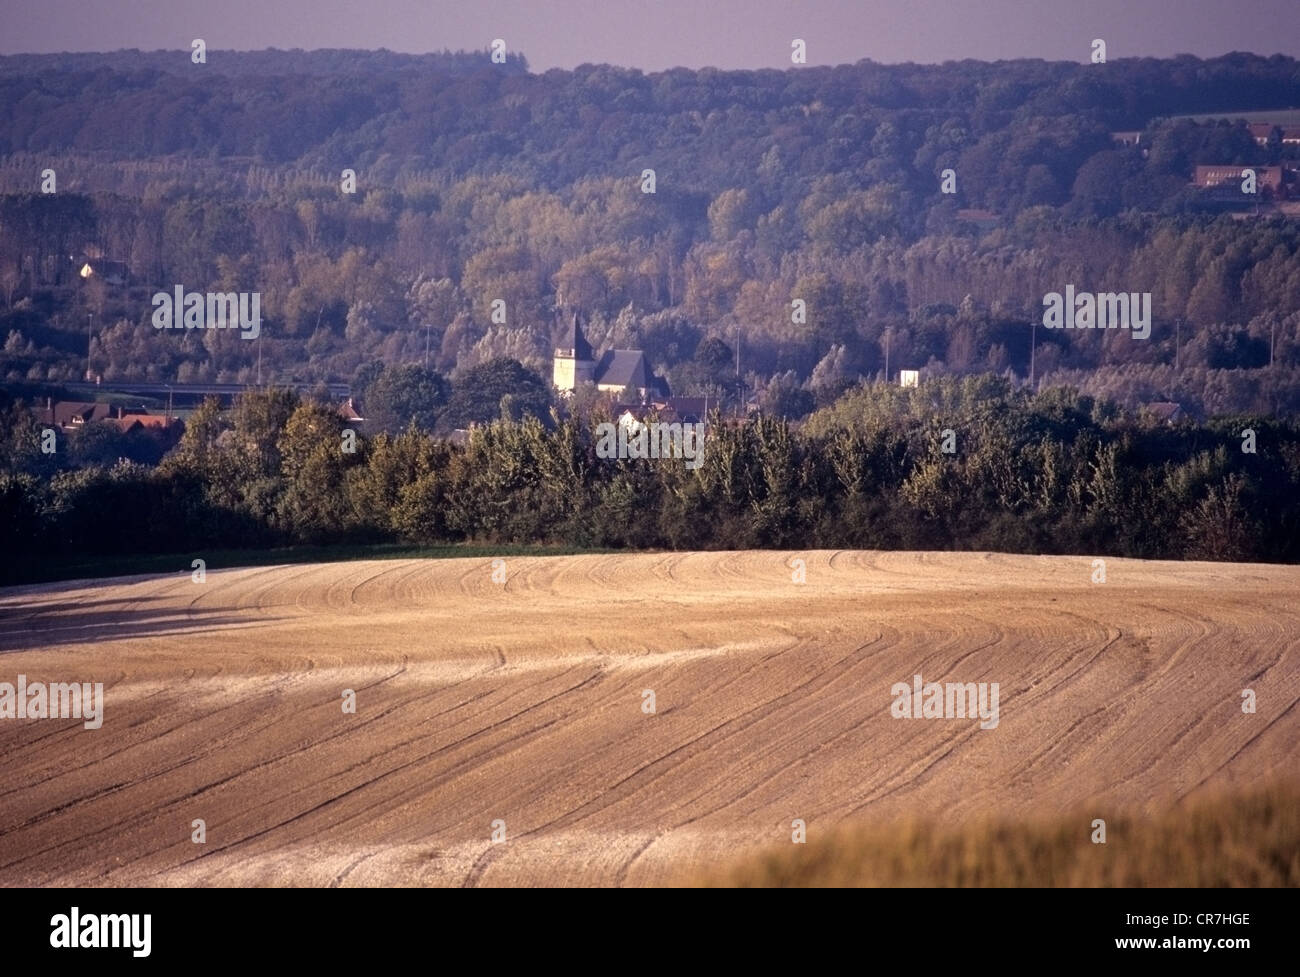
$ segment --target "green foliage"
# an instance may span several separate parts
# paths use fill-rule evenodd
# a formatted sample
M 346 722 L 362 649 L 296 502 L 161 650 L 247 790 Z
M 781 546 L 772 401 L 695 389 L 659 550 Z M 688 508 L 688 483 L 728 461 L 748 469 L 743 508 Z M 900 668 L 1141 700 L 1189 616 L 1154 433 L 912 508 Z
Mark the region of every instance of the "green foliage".
M 163 447 L 159 440 L 140 430 L 125 432 L 114 421 L 105 419 L 88 424 L 71 438 L 68 448 L 71 463 L 77 467 L 85 467 L 94 465 L 111 466 L 121 459 L 149 466 L 157 465 L 163 454 Z
M 186 547 L 371 542 L 539 544 L 610 548 L 950 548 L 1225 560 L 1300 561 L 1300 522 L 1293 501 L 1300 484 L 1300 425 L 1260 418 L 1223 418 L 1203 427 L 1109 414 L 1079 392 L 1060 388 L 1035 396 L 997 376 L 936 380 L 911 389 L 875 383 L 857 388 L 798 427 L 764 412 L 733 421 L 713 412 L 698 466 L 681 459 L 621 460 L 597 457 L 595 429 L 602 416 L 486 420 L 460 446 L 416 429 L 358 439 L 356 452 L 345 451 L 339 414 L 312 401 L 296 403 L 272 390 L 246 399 L 231 421 L 207 407 L 197 413 L 185 437 L 156 470 L 128 463 L 57 472 L 48 480 L 13 471 L 0 476 L 0 510 L 10 544 L 53 560 L 75 554 L 178 552 Z M 1256 453 L 1242 452 L 1241 431 L 1248 427 L 1256 434 Z M 278 458 L 278 469 L 257 467 Z
M 425 432 L 433 432 L 439 415 L 448 398 L 448 384 L 440 374 L 416 364 L 403 364 L 384 368 L 359 390 L 368 430 L 374 432 L 396 433 L 412 425 Z
M 456 377 L 453 392 L 439 421 L 442 430 L 464 429 L 476 424 L 485 424 L 501 417 L 504 410 L 512 421 L 525 417 L 543 418 L 549 416 L 552 402 L 552 393 L 549 383 L 514 359 L 497 358 L 474 367 Z
M 306 403 L 299 406 L 285 424 L 277 445 L 282 461 L 281 472 L 284 488 L 276 506 L 274 521 L 278 528 L 290 538 L 310 544 L 349 538 L 357 523 L 346 490 L 346 471 L 356 457 L 343 451 L 343 421 L 336 412 L 315 404 Z

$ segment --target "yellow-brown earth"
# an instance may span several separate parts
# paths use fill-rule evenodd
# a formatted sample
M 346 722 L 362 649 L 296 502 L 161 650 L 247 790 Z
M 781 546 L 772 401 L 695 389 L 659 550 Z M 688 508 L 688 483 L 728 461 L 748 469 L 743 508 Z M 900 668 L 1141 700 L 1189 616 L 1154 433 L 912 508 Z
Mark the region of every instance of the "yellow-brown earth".
M 1106 583 L 1094 583 L 1091 559 L 966 553 L 723 553 L 508 558 L 500 585 L 488 559 L 374 561 L 217 571 L 195 584 L 187 573 L 0 590 L 0 682 L 104 682 L 104 726 L 94 731 L 76 719 L 0 719 L 0 885 L 658 885 L 790 838 L 792 820 L 805 820 L 810 837 L 850 821 L 866 825 L 919 817 L 948 826 L 990 816 L 1019 820 L 1075 811 L 1166 810 L 1179 799 L 1256 788 L 1295 775 L 1300 748 L 1300 567 L 1106 560 Z M 920 672 L 926 681 L 999 683 L 999 725 L 983 731 L 976 719 L 893 719 L 890 686 Z M 1242 690 L 1255 690 L 1257 712 L 1242 712 Z M 206 822 L 206 844 L 192 842 L 194 819 Z M 806 560 L 806 583 L 794 583 L 794 559 Z M 356 714 L 341 709 L 346 689 L 356 691 Z M 505 821 L 505 843 L 491 841 L 496 820 Z M 643 712 L 643 691 L 653 689 L 655 713 Z

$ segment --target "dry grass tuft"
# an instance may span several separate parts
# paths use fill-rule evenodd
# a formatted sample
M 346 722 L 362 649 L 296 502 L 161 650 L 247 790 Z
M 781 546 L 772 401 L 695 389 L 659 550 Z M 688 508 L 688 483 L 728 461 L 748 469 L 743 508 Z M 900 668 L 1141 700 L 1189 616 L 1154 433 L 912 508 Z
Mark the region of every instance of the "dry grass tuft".
M 1151 818 L 1134 812 L 1106 818 L 1106 844 L 1091 843 L 1093 813 L 1021 823 L 981 821 L 964 828 L 941 827 L 919 820 L 885 826 L 846 827 L 803 845 L 791 844 L 683 879 L 682 885 L 718 887 L 1295 887 L 1300 885 L 1300 784 L 1288 783 L 1264 789 L 1185 801 Z

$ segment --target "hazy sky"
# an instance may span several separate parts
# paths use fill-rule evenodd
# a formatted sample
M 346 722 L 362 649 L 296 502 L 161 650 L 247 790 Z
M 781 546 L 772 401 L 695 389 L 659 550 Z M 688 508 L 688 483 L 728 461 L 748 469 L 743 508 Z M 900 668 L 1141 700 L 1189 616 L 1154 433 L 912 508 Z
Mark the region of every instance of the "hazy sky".
M 1093 37 L 1104 38 L 1109 59 L 1182 53 L 1211 56 L 1234 50 L 1300 55 L 1300 0 L 791 0 L 377 0 L 0 0 L 0 53 L 188 48 L 191 39 L 202 36 L 210 49 L 311 48 L 381 48 L 414 53 L 445 49 L 484 49 L 496 36 L 527 57 L 533 70 L 605 62 L 657 71 L 671 66 L 788 67 L 791 38 L 806 40 L 809 64 L 844 63 L 866 58 L 886 62 L 1035 57 L 1086 62 Z

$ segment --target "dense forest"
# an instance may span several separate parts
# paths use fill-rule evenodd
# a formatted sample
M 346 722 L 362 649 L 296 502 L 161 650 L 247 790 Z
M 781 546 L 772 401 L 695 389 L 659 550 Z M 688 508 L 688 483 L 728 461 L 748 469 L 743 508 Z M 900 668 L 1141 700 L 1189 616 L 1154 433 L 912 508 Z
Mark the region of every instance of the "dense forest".
M 282 391 L 247 394 L 232 413 L 212 400 L 191 418 L 180 443 L 155 467 L 129 462 L 60 470 L 55 457 L 37 452 L 34 426 L 8 442 L 0 484 L 0 539 L 5 552 L 26 556 L 3 564 L 6 579 L 22 579 L 42 562 L 68 554 L 187 553 L 278 544 L 401 541 L 565 544 L 580 547 L 978 549 L 1174 558 L 1286 561 L 1300 560 L 1300 426 L 1259 417 L 1172 426 L 1131 418 L 1114 407 L 1060 388 L 1035 395 L 1000 377 L 937 380 L 909 390 L 880 384 L 851 391 L 796 430 L 785 420 L 759 415 L 740 421 L 714 416 L 698 468 L 682 460 L 603 460 L 594 448 L 593 426 L 601 416 L 504 419 L 475 427 L 464 446 L 409 428 L 401 434 L 361 438 L 349 452 L 344 421 L 329 406 Z
M 42 385 L 81 379 L 88 367 L 106 382 L 359 381 L 373 378 L 374 364 L 417 364 L 449 380 L 504 357 L 547 379 L 557 310 L 581 309 L 593 346 L 642 349 L 679 395 L 711 395 L 736 408 L 746 400 L 793 419 L 830 404 L 857 382 L 919 368 L 931 376 L 995 373 L 1039 387 L 1064 384 L 1129 407 L 1172 399 L 1197 419 L 1233 411 L 1284 416 L 1300 411 L 1300 224 L 1286 216 L 1229 206 L 1189 185 L 1197 164 L 1300 165 L 1300 145 L 1256 141 L 1233 113 L 1300 106 L 1300 64 L 1287 57 L 1136 59 L 1100 64 L 1017 62 L 799 67 L 784 71 L 640 71 L 593 65 L 532 75 L 519 54 L 493 65 L 486 52 L 415 56 L 378 52 L 209 52 L 206 65 L 182 51 L 0 57 L 0 382 Z M 149 296 L 179 283 L 192 290 L 259 292 L 263 338 L 247 343 L 230 331 L 155 331 Z M 1083 290 L 1152 292 L 1153 335 L 1043 330 L 1041 297 L 1070 283 Z M 123 262 L 125 284 L 77 275 L 86 260 Z M 1116 143 L 1117 130 L 1140 131 L 1136 146 Z M 57 192 L 41 193 L 44 171 L 53 170 Z M 343 171 L 355 171 L 355 193 L 344 192 Z M 1225 114 L 1201 123 L 1180 115 Z

